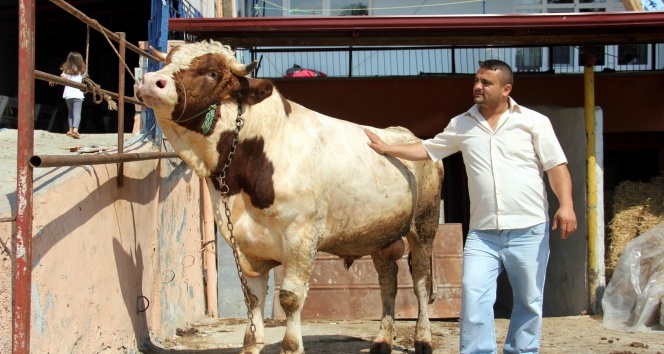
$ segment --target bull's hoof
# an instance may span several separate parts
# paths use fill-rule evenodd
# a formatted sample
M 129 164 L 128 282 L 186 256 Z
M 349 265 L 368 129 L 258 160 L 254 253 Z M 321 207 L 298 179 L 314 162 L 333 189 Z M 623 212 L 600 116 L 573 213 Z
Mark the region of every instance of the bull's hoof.
M 302 349 L 295 351 L 286 350 L 282 348 L 280 352 L 280 354 L 304 354 L 304 350 Z
M 240 352 L 240 354 L 258 354 L 263 353 L 264 349 L 262 346 L 250 346 L 248 347 L 244 347 Z
M 392 347 L 390 344 L 383 342 L 374 342 L 370 350 L 370 354 L 390 354 L 392 351 Z
M 418 354 L 431 354 L 433 353 L 433 349 L 431 343 L 419 341 L 415 341 L 415 353 Z

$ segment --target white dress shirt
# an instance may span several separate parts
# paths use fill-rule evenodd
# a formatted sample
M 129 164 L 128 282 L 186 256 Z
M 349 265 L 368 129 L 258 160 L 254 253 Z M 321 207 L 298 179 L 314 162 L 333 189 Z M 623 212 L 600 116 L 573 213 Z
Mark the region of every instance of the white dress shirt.
M 546 116 L 519 105 L 509 97 L 509 109 L 500 118 L 494 132 L 475 104 L 469 111 L 452 119 L 444 131 L 433 138 L 423 141 L 424 147 L 432 159 L 436 161 L 457 152 L 462 152 L 467 175 L 470 200 L 470 228 L 481 230 L 499 230 L 524 228 L 548 221 L 548 206 L 545 185 L 543 179 L 543 172 L 567 161 L 549 120 Z

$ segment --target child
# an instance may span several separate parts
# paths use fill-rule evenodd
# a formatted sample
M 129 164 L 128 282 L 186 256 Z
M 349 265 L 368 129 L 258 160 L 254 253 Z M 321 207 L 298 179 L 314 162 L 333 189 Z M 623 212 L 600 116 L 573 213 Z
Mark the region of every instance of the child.
M 69 129 L 66 135 L 80 140 L 78 129 L 81 119 L 81 111 L 84 98 L 84 93 L 75 87 L 65 86 L 63 97 L 65 99 L 68 109 L 68 121 Z M 62 64 L 60 68 L 63 72 L 60 76 L 67 79 L 81 83 L 84 77 L 86 69 L 86 65 L 82 56 L 79 52 L 73 51 L 68 54 L 67 60 Z M 49 86 L 54 86 L 55 82 L 49 82 Z

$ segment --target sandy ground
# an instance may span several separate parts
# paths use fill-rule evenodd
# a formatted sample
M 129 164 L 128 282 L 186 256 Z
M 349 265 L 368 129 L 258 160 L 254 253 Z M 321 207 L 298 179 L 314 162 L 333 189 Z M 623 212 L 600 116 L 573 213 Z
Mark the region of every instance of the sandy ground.
M 626 333 L 606 329 L 600 326 L 601 317 L 581 316 L 544 318 L 541 353 L 605 353 L 609 354 L 664 353 L 664 331 L 656 333 Z M 246 321 L 242 319 L 206 319 L 191 327 L 180 331 L 180 335 L 175 335 L 161 343 L 162 348 L 150 353 L 216 353 L 220 354 L 238 353 L 242 342 Z M 303 321 L 302 329 L 305 351 L 309 353 L 368 353 L 373 339 L 379 328 L 379 321 Z M 434 346 L 434 353 L 458 353 L 459 328 L 457 320 L 445 320 L 432 322 L 432 334 Z M 414 321 L 397 321 L 397 335 L 392 354 L 413 353 Z M 281 342 L 285 329 L 283 321 L 267 320 L 265 354 L 279 353 Z M 499 353 L 507 331 L 508 319 L 496 319 L 496 330 Z
M 71 138 L 62 133 L 52 133 L 38 129 L 34 133 L 34 155 L 73 155 L 103 153 L 117 153 L 118 134 L 82 134 L 80 139 Z M 16 129 L 0 129 L 0 189 L 0 215 L 5 215 L 15 203 L 17 183 L 17 148 L 18 134 Z M 37 168 L 33 169 L 34 192 L 38 193 L 47 186 L 53 186 L 57 184 L 57 180 L 68 173 L 76 173 L 87 168 L 83 166 L 68 166 L 55 168 Z M 142 145 L 141 136 L 134 136 L 130 134 L 124 134 L 124 151 L 128 152 Z

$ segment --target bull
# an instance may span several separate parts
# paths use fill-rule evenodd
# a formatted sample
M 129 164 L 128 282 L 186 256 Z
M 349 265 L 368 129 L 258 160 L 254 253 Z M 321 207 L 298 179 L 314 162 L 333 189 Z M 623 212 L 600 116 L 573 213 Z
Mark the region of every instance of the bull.
M 204 41 L 176 46 L 167 54 L 152 51 L 165 62 L 160 71 L 145 74 L 136 89 L 137 97 L 153 109 L 162 132 L 182 159 L 208 184 L 219 230 L 228 243 L 236 247 L 238 264 L 246 279 L 250 320 L 245 333 L 242 353 L 260 353 L 264 345 L 263 309 L 266 295 L 269 269 L 282 264 L 284 274 L 279 293 L 279 301 L 288 319 L 280 353 L 304 353 L 300 317 L 317 250 L 343 257 L 348 265 L 357 258 L 370 254 L 378 274 L 382 301 L 382 316 L 379 332 L 371 347 L 371 353 L 391 353 L 396 332 L 394 321 L 397 271 L 397 261 L 403 254 L 405 237 L 410 249 L 411 272 L 418 305 L 415 339 L 416 353 L 432 353 L 431 334 L 426 306 L 432 301 L 431 253 L 439 216 L 440 192 L 443 170 L 440 162 L 411 162 L 378 154 L 370 148 L 364 129 L 370 129 L 388 143 L 406 143 L 418 141 L 412 133 L 401 127 L 382 129 L 363 126 L 323 115 L 284 98 L 269 80 L 247 77 L 255 69 L 256 61 L 246 66 L 237 61 L 231 48 L 214 41 Z M 233 228 L 223 227 L 224 217 L 230 215 Z

